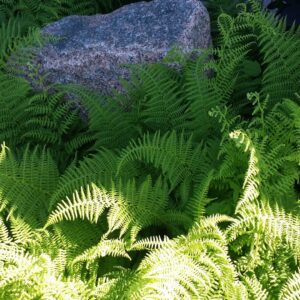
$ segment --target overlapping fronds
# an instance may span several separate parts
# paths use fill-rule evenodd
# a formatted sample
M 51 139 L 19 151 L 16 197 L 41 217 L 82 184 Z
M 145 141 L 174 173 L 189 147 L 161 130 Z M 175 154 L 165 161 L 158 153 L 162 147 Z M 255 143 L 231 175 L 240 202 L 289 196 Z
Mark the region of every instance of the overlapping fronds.
M 45 91 L 34 94 L 32 88 L 28 82 L 23 79 L 0 72 L 0 101 L 1 105 L 0 114 L 0 141 L 5 142 L 10 147 L 14 149 L 21 149 L 27 146 L 27 144 L 47 146 L 55 157 L 59 152 L 62 157 L 61 162 L 65 162 L 74 158 L 74 153 L 84 147 L 94 142 L 93 136 L 86 132 L 84 122 L 80 120 L 78 110 L 74 109 L 74 104 L 71 100 L 67 101 L 65 98 L 66 93 L 58 91 L 54 92 Z
M 196 49 L 192 56 L 180 53 L 180 57 L 170 55 L 160 64 L 132 67 L 133 75 L 131 83 L 124 83 L 124 93 L 110 96 L 99 95 L 82 87 L 49 85 L 37 74 L 29 79 L 13 70 L 14 64 L 31 56 L 24 49 L 38 33 L 32 26 L 40 26 L 67 14 L 106 12 L 130 1 L 82 1 L 0 0 L 0 40 L 0 190 L 0 299 L 25 299 L 109 299 L 164 299 L 168 300 L 187 299 L 219 300 L 300 299 L 300 220 L 299 213 L 300 135 L 299 82 L 300 78 L 299 29 L 293 27 L 287 32 L 284 23 L 263 11 L 256 0 L 239 5 L 232 15 L 223 13 L 213 22 L 219 33 L 215 49 Z M 204 1 L 217 7 L 221 2 Z M 229 4 L 225 11 L 232 10 L 233 0 Z M 31 60 L 26 67 L 35 70 Z
M 19 214 L 21 215 L 34 225 L 41 224 L 46 216 L 48 201 L 51 194 L 56 187 L 58 178 L 58 172 L 57 167 L 50 154 L 46 149 L 39 149 L 37 146 L 32 152 L 27 147 L 20 161 L 7 149 L 5 145 L 2 145 L 0 157 L 0 189 L 2 197 L 5 199 L 6 207 L 7 211 L 13 210 L 17 208 Z
M 142 95 L 138 95 L 141 99 L 138 104 L 138 108 L 140 111 L 139 117 L 149 129 L 149 131 L 163 130 L 164 132 L 173 129 L 180 130 L 189 129 L 189 115 L 187 111 L 188 105 L 180 87 L 178 78 L 176 78 L 176 73 L 166 66 L 159 64 L 155 64 L 144 67 L 136 68 L 134 69 L 137 74 L 139 85 Z
M 193 146 L 192 137 L 186 138 L 184 133 L 177 135 L 175 131 L 173 131 L 165 134 L 166 135 L 161 136 L 160 132 L 156 132 L 154 135 L 146 134 L 142 138 L 135 141 L 131 141 L 128 147 L 124 149 L 118 166 L 118 173 L 132 161 L 138 161 L 153 165 L 156 168 L 160 169 L 167 178 L 169 182 L 171 191 L 173 189 L 187 177 L 192 177 L 196 182 L 198 171 L 201 167 L 201 154 L 204 148 L 201 144 Z
M 291 277 L 283 287 L 279 296 L 279 299 L 282 300 L 287 300 L 298 299 L 300 296 L 300 275 L 298 270 L 292 277 Z
M 126 113 L 114 102 L 114 99 L 108 99 L 96 93 L 81 87 L 71 85 L 67 87 L 63 87 L 63 89 L 75 94 L 78 101 L 88 112 L 88 118 L 89 128 L 92 135 L 96 142 L 94 148 L 97 149 L 104 147 L 112 149 L 116 148 L 118 149 L 125 146 L 131 138 L 137 136 L 137 131 L 131 118 L 130 113 Z
M 76 299 L 88 299 L 89 295 L 88 286 L 78 279 L 74 278 L 62 279 L 57 272 L 55 264 L 48 255 L 44 254 L 36 257 L 30 256 L 20 249 L 12 245 L 8 245 L 0 244 L 0 259 L 3 264 L 0 274 L 0 294 L 2 299 L 28 299 L 28 297 L 41 297 L 50 299 L 54 297 L 58 300 L 61 296 L 65 299 L 69 298 Z

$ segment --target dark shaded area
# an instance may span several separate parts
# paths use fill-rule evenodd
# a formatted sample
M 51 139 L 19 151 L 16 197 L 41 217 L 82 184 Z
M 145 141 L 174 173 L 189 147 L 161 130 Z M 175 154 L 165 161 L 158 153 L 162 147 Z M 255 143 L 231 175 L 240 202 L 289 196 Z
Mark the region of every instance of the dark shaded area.
M 295 22 L 298 26 L 300 23 L 300 1 L 298 0 L 276 0 L 271 2 L 268 6 L 269 9 L 278 9 L 277 15 L 286 18 L 288 27 L 289 26 L 290 26 Z
M 107 1 L 99 0 L 94 1 L 94 2 L 97 8 L 96 10 L 99 12 L 106 13 L 108 13 L 121 7 L 128 4 L 140 2 L 149 2 L 153 0 L 111 0 Z

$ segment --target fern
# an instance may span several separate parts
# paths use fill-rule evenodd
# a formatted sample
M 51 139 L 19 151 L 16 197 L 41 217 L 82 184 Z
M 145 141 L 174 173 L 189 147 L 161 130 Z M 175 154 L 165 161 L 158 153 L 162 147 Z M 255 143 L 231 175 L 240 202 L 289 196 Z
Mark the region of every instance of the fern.
M 244 208 L 241 208 L 239 213 L 241 217 L 240 221 L 236 221 L 228 230 L 229 240 L 235 239 L 237 231 L 239 235 L 240 235 L 247 230 L 249 230 L 251 227 L 253 231 L 257 231 L 262 230 L 266 236 L 269 241 L 269 248 L 276 247 L 276 244 L 279 240 L 287 244 L 294 253 L 295 257 L 298 257 L 299 253 L 299 240 L 298 236 L 299 232 L 299 219 L 293 215 L 287 214 L 281 209 L 277 206 L 273 211 L 270 207 L 269 204 L 264 202 L 260 205 L 249 205 Z
M 71 93 L 75 94 L 79 102 L 84 105 L 88 111 L 89 128 L 95 141 L 94 149 L 97 150 L 102 147 L 114 149 L 115 148 L 119 149 L 127 144 L 129 139 L 137 135 L 137 129 L 131 124 L 130 115 L 121 110 L 113 101 L 112 99 L 106 99 L 102 96 L 81 87 L 69 85 L 69 87 L 64 87 L 63 90 L 66 90 Z
M 166 187 L 164 188 L 160 179 L 152 186 L 152 180 L 148 177 L 137 189 L 135 181 L 128 181 L 125 186 L 120 180 L 118 185 L 112 184 L 111 190 L 107 191 L 94 185 L 87 187 L 85 192 L 82 188 L 80 193 L 76 192 L 73 196 L 73 200 L 68 199 L 58 204 L 56 209 L 51 214 L 44 228 L 64 220 L 74 220 L 78 219 L 87 220 L 95 224 L 106 208 L 110 209 L 107 216 L 108 226 L 107 234 L 119 229 L 122 237 L 126 232 L 130 232 L 130 236 L 133 242 L 139 231 L 143 228 L 154 225 L 167 224 L 171 221 L 177 221 L 181 226 L 181 221 L 185 227 L 185 222 L 190 222 L 189 218 L 175 211 L 167 210 L 168 206 L 168 199 Z
M 44 254 L 39 257 L 35 258 L 25 254 L 13 246 L 8 246 L 0 245 L 0 256 L 2 261 L 4 260 L 7 265 L 1 273 L 0 277 L 1 297 L 7 299 L 14 299 L 18 297 L 24 298 L 28 296 L 28 292 L 30 292 L 31 296 L 40 297 L 66 297 L 71 297 L 74 299 L 88 299 L 89 292 L 87 290 L 87 286 L 82 282 L 76 279 L 64 281 L 57 276 L 54 265 L 50 257 Z M 21 286 L 23 290 L 18 290 Z
M 272 101 L 276 102 L 280 100 L 284 97 L 291 97 L 295 92 L 299 90 L 298 82 L 299 80 L 299 42 L 292 33 L 295 29 L 291 27 L 290 32 L 283 32 L 282 27 L 284 28 L 283 21 L 278 21 L 275 27 L 271 16 L 263 16 L 263 13 L 258 12 L 255 20 L 261 28 L 261 31 L 258 40 L 264 60 L 265 67 L 262 82 L 263 87 L 262 91 L 263 95 L 270 95 Z
M 230 138 L 234 139 L 237 143 L 237 145 L 242 144 L 245 146 L 245 151 L 249 150 L 250 154 L 247 173 L 246 173 L 244 182 L 243 187 L 244 192 L 242 197 L 238 203 L 237 210 L 247 202 L 256 200 L 259 195 L 259 183 L 260 179 L 259 176 L 258 159 L 256 152 L 256 150 L 251 141 L 247 136 L 247 135 L 240 131 L 235 131 L 230 134 Z
M 160 64 L 136 68 L 134 70 L 138 75 L 138 81 L 140 88 L 143 92 L 142 97 L 138 104 L 140 118 L 150 131 L 155 131 L 164 128 L 165 132 L 172 129 L 179 130 L 187 129 L 189 115 L 187 113 L 188 105 L 183 97 L 179 88 L 178 80 L 176 77 L 176 73 L 165 66 Z
M 107 188 L 111 186 L 111 181 L 117 169 L 118 157 L 115 152 L 105 149 L 98 151 L 98 153 L 88 156 L 79 162 L 79 165 L 70 165 L 69 167 L 59 179 L 58 184 L 57 190 L 52 194 L 50 201 L 50 205 L 51 209 L 58 201 L 68 196 L 70 197 L 74 191 L 93 183 L 97 183 Z M 126 171 L 129 172 L 128 168 Z
M 59 203 L 57 208 L 50 216 L 45 226 L 45 228 L 60 221 L 64 220 L 74 220 L 78 218 L 85 220 L 85 219 L 96 223 L 103 212 L 105 208 L 110 206 L 114 200 L 112 199 L 106 191 L 98 188 L 93 184 L 90 189 L 88 185 L 86 194 L 82 188 L 80 193 L 76 192 L 73 196 L 73 198 L 71 201 L 68 197 L 66 202 Z
M 22 158 L 21 163 L 17 161 L 13 154 L 2 144 L 0 167 L 0 172 L 1 182 L 0 187 L 2 196 L 6 199 L 7 205 L 6 209 L 13 210 L 17 207 L 20 214 L 35 226 L 44 220 L 46 216 L 48 201 L 52 191 L 55 189 L 57 183 L 58 173 L 57 167 L 48 151 L 44 150 L 40 151 L 37 147 L 31 154 L 29 148 L 26 149 Z
M 132 141 L 128 147 L 124 150 L 119 163 L 118 172 L 119 172 L 130 162 L 135 160 L 142 161 L 146 163 L 151 163 L 155 168 L 160 168 L 168 179 L 171 191 L 174 188 L 187 177 L 192 176 L 196 182 L 198 177 L 194 177 L 197 174 L 196 167 L 199 168 L 197 161 L 203 150 L 201 145 L 196 145 L 193 147 L 192 137 L 186 140 L 183 133 L 178 138 L 176 133 L 174 132 L 168 133 L 161 137 L 160 132 L 156 132 L 153 137 L 149 134 L 145 135 L 136 142 Z
M 265 290 L 269 292 L 272 297 L 277 298 L 283 285 L 291 275 L 298 263 L 299 249 L 299 218 L 290 214 L 285 213 L 282 209 L 278 208 L 272 209 L 267 202 L 263 201 L 261 204 L 257 203 L 242 208 L 236 220 L 227 228 L 228 240 L 231 244 L 232 250 L 240 256 L 237 262 L 237 264 L 243 274 L 252 274 L 256 275 Z M 253 289 L 250 293 L 256 293 Z
M 292 208 L 296 195 L 294 189 L 295 182 L 297 182 L 299 177 L 297 139 L 295 134 L 296 132 L 296 125 L 289 114 L 286 103 L 276 105 L 270 112 L 266 114 L 266 102 L 262 104 L 258 95 L 249 94 L 249 100 L 255 95 L 253 115 L 255 115 L 249 124 L 240 123 L 239 129 L 231 132 L 230 135 L 231 139 L 235 140 L 238 147 L 243 146 L 244 150 L 249 152 L 249 166 L 243 186 L 250 185 L 244 192 L 244 199 L 255 199 L 259 194 L 268 195 L 269 200 L 280 203 L 287 208 Z M 223 114 L 222 118 L 223 128 L 228 128 L 224 132 L 222 143 L 222 148 L 219 155 L 223 161 L 217 175 L 218 183 L 223 182 L 229 182 L 230 186 L 235 189 L 234 194 L 241 194 L 241 190 L 236 189 L 236 186 L 240 186 L 241 181 L 237 176 L 233 181 L 231 178 L 240 172 L 241 168 L 245 169 L 245 156 L 234 158 L 235 149 L 228 138 L 229 129 L 234 128 Z M 211 112 L 215 117 L 221 114 L 216 110 Z M 286 128 L 291 135 L 285 134 Z M 246 127 L 245 131 L 240 128 Z
M 82 254 L 76 257 L 73 261 L 74 264 L 83 261 L 92 261 L 99 257 L 104 257 L 108 255 L 111 256 L 119 256 L 131 259 L 129 255 L 127 254 L 124 240 L 120 239 L 114 239 L 112 240 L 103 238 L 97 245 L 87 250 Z
M 19 149 L 24 148 L 28 144 L 47 146 L 56 158 L 60 152 L 61 158 L 59 162 L 62 170 L 64 165 L 74 158 L 75 151 L 79 153 L 84 149 L 88 149 L 90 144 L 95 141 L 93 137 L 86 132 L 86 127 L 79 117 L 78 110 L 74 110 L 74 105 L 71 100 L 67 101 L 65 98 L 66 92 L 59 92 L 51 93 L 48 91 L 32 94 L 32 89 L 27 81 L 16 77 L 0 73 L 0 77 L 2 80 L 3 89 L 1 89 L 0 96 L 1 107 L 0 112 L 0 127 L 1 131 L 0 138 L 1 143 L 5 141 L 8 146 L 15 149 Z M 73 137 L 76 132 L 77 136 Z M 84 140 L 81 136 L 85 136 Z
M 263 288 L 261 284 L 255 276 L 251 277 L 248 277 L 246 276 L 242 279 L 245 281 L 245 285 L 247 286 L 248 293 L 250 297 L 248 298 L 250 299 L 268 300 L 268 292 Z
M 119 277 L 113 281 L 107 293 L 108 295 L 117 297 L 121 290 L 121 288 L 126 298 L 130 298 L 157 297 L 161 299 L 175 299 L 179 297 L 184 297 L 188 299 L 195 297 L 199 297 L 205 299 L 209 294 L 214 295 L 218 293 L 218 287 L 221 288 L 223 297 L 227 292 L 232 291 L 234 283 L 234 272 L 231 265 L 226 256 L 226 251 L 222 247 L 222 240 L 221 236 L 217 234 L 216 224 L 211 219 L 207 225 L 205 221 L 198 226 L 194 228 L 188 238 L 180 237 L 173 241 L 168 241 L 163 248 L 152 251 L 150 255 L 146 256 L 139 266 L 136 273 L 130 275 L 128 271 L 121 271 L 113 275 Z M 228 273 L 233 271 L 232 277 L 228 276 L 228 286 L 226 283 L 221 287 L 217 285 L 218 279 L 221 275 L 223 271 Z M 214 261 L 212 257 L 207 256 L 204 249 L 209 249 L 207 248 L 216 250 L 220 255 L 218 260 Z M 202 236 L 201 234 L 206 226 L 210 227 L 215 234 L 211 236 Z
M 282 289 L 280 294 L 279 299 L 287 299 L 285 300 L 291 299 L 295 299 L 299 298 L 299 293 L 300 289 L 299 282 L 300 278 L 299 275 L 299 271 L 293 275 L 288 281 Z
M 110 96 L 98 95 L 82 87 L 49 85 L 44 77 L 39 76 L 31 59 L 37 49 L 27 48 L 38 33 L 35 28 L 68 14 L 106 12 L 128 2 L 59 0 L 51 4 L 38 0 L 0 0 L 0 18 L 5 21 L 0 26 L 0 36 L 3 41 L 0 47 L 0 140 L 3 144 L 0 153 L 0 299 L 229 299 L 299 299 L 300 222 L 297 205 L 299 201 L 299 98 L 296 93 L 299 89 L 299 30 L 294 27 L 286 32 L 284 22 L 266 14 L 257 1 L 251 0 L 249 5 L 241 4 L 231 17 L 223 12 L 214 21 L 220 32 L 214 49 L 195 51 L 192 57 L 174 52 L 161 64 L 134 67 L 132 81 L 124 84 L 124 93 Z M 25 59 L 28 75 L 24 77 L 24 69 L 14 68 Z M 213 6 L 221 2 L 204 1 Z

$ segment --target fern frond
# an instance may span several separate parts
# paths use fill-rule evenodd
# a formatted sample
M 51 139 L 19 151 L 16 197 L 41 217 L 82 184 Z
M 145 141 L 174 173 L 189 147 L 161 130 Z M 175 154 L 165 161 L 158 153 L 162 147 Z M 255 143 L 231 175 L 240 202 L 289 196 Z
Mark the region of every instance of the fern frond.
M 244 276 L 243 279 L 247 288 L 249 296 L 249 300 L 267 300 L 269 296 L 267 291 L 266 291 L 258 280 L 255 276 L 250 277 Z
M 87 286 L 80 280 L 71 278 L 65 281 L 55 273 L 56 270 L 53 262 L 49 256 L 45 254 L 43 254 L 38 257 L 32 257 L 25 254 L 12 246 L 6 246 L 0 245 L 0 259 L 6 263 L 6 266 L 0 271 L 0 294 L 2 298 L 9 299 L 13 299 L 19 296 L 23 298 L 30 296 L 50 298 L 57 297 L 69 297 L 73 299 L 88 299 L 88 295 Z
M 88 249 L 96 245 L 99 241 L 99 237 L 103 236 L 107 230 L 107 226 L 104 221 L 100 219 L 97 224 L 88 222 L 87 220 L 81 220 L 79 219 L 71 222 L 67 221 L 63 221 L 53 226 L 53 234 L 51 229 L 46 229 L 46 232 L 51 232 L 50 239 L 46 240 L 44 244 L 42 244 L 43 249 L 47 249 L 47 253 L 51 254 L 51 257 L 55 257 L 59 254 L 60 250 L 64 250 L 66 255 L 66 260 L 67 268 L 71 273 L 76 272 L 83 269 L 78 267 L 72 266 L 71 271 L 69 269 L 71 266 L 73 259 L 83 253 Z
M 127 163 L 134 161 L 140 161 L 148 164 L 152 164 L 155 168 L 159 168 L 166 177 L 170 183 L 170 190 L 172 190 L 187 177 L 191 177 L 197 182 L 197 168 L 198 170 L 197 162 L 202 151 L 202 145 L 193 145 L 192 137 L 189 137 L 186 141 L 184 134 L 178 136 L 175 131 L 172 132 L 161 136 L 160 132 L 156 132 L 152 137 L 150 134 L 145 134 L 142 139 L 135 140 L 131 141 L 128 147 L 124 149 L 119 162 L 118 169 L 118 173 L 129 164 Z
M 189 299 L 196 297 L 205 299 L 210 295 L 215 295 L 222 289 L 222 296 L 226 299 L 226 294 L 233 289 L 236 274 L 227 254 L 225 237 L 217 227 L 217 223 L 222 218 L 215 218 L 215 220 L 206 219 L 200 224 L 195 226 L 186 237 L 183 236 L 169 242 L 163 247 L 152 251 L 141 263 L 138 269 L 139 275 L 146 279 L 152 278 L 152 283 L 147 283 L 138 289 L 145 295 L 152 295 L 161 299 L 176 299 L 182 297 Z M 226 280 L 224 281 L 223 273 L 226 274 Z M 187 268 L 184 272 L 182 268 Z M 209 255 L 213 253 L 216 255 Z
M 12 216 L 10 216 L 11 226 L 11 233 L 15 243 L 19 246 L 26 246 L 34 248 L 37 244 L 39 244 L 43 236 L 36 231 L 33 230 L 30 226 L 30 225 L 20 218 Z
M 177 81 L 172 71 L 161 63 L 142 67 L 134 67 L 134 70 L 137 74 L 141 86 L 139 87 L 144 91 L 143 99 L 140 103 L 141 117 L 143 121 L 149 129 L 155 131 L 163 128 L 164 131 L 175 130 L 182 130 L 186 129 L 188 115 L 186 112 L 188 106 L 185 102 Z
M 108 99 L 93 92 L 78 86 L 71 85 L 63 87 L 63 90 L 77 96 L 74 96 L 80 104 L 84 106 L 87 111 L 88 117 L 89 129 L 94 135 L 96 142 L 94 148 L 97 150 L 103 147 L 111 149 L 118 149 L 127 144 L 129 140 L 137 135 L 137 130 L 131 122 L 131 117 L 130 113 L 122 111 L 120 107 L 115 104 L 113 99 Z
M 213 174 L 214 172 L 212 169 L 207 175 L 205 179 L 197 186 L 196 187 L 195 192 L 193 196 L 188 202 L 186 206 L 185 211 L 186 212 L 191 216 L 192 216 L 195 221 L 199 221 L 201 217 L 202 216 L 203 216 L 205 211 L 205 207 L 210 201 L 210 200 L 207 196 L 209 188 L 209 186 L 213 178 Z
M 27 29 L 29 24 L 30 26 L 30 22 L 26 21 L 26 19 L 20 16 L 14 17 L 11 16 L 8 21 L 3 23 L 2 18 L 0 25 L 0 38 L 1 42 L 0 49 L 0 65 L 3 65 L 9 58 L 11 54 L 19 49 L 30 45 L 40 40 L 40 37 L 37 30 L 32 28 Z
M 70 197 L 75 191 L 80 189 L 92 183 L 98 183 L 108 188 L 111 184 L 111 180 L 114 176 L 116 172 L 117 167 L 117 163 L 118 157 L 115 152 L 106 149 L 102 149 L 95 154 L 86 157 L 79 162 L 79 166 L 75 165 L 69 167 L 59 179 L 58 186 L 56 190 L 51 197 L 50 204 L 51 209 L 57 202 L 66 197 Z
M 210 79 L 206 73 L 212 72 L 215 70 L 208 69 L 209 65 L 207 62 L 205 65 L 205 61 L 208 60 L 211 54 L 209 53 L 203 53 L 194 61 L 188 63 L 184 71 L 185 81 L 184 89 L 187 95 L 187 100 L 189 101 L 190 105 L 189 111 L 192 119 L 190 125 L 194 132 L 201 137 L 206 135 L 208 131 L 210 132 L 216 129 L 210 118 L 208 113 L 210 109 L 218 104 L 222 101 L 217 92 L 214 88 L 214 79 Z
M 85 128 L 82 121 L 80 121 L 78 111 L 73 109 L 73 102 L 65 99 L 66 92 L 49 91 L 37 92 L 32 96 L 33 91 L 28 82 L 23 79 L 13 76 L 0 73 L 1 84 L 0 101 L 1 105 L 0 114 L 0 141 L 5 141 L 10 147 L 14 148 L 18 147 L 18 149 L 25 148 L 28 143 L 36 145 L 47 146 L 54 152 L 58 150 L 63 161 L 66 160 L 65 155 L 61 155 L 66 151 L 63 146 L 71 140 L 73 145 L 78 145 L 78 149 L 73 147 L 73 151 L 76 151 L 87 144 L 82 144 Z M 71 137 L 74 133 L 78 133 L 78 138 Z M 67 150 L 67 155 L 73 155 L 70 152 L 70 146 Z M 93 141 L 91 138 L 86 142 Z
M 31 225 L 35 226 L 45 219 L 48 201 L 53 190 L 55 189 L 58 177 L 58 172 L 57 167 L 49 152 L 44 149 L 42 151 L 37 147 L 31 152 L 28 146 L 23 154 L 20 163 L 12 153 L 3 146 L 2 147 L 0 165 L 0 174 L 1 182 L 0 186 L 1 194 L 7 201 L 7 210 L 18 206 L 18 214 L 27 220 L 31 220 Z
M 95 246 L 94 246 L 75 258 L 72 263 L 75 264 L 79 262 L 85 261 L 90 262 L 94 261 L 95 259 L 107 256 L 112 256 L 116 257 L 118 256 L 127 258 L 127 259 L 131 260 L 131 258 L 128 254 L 126 250 L 126 244 L 124 240 L 122 239 L 110 239 L 102 238 L 100 242 Z
M 271 35 L 269 30 L 262 30 L 259 38 L 259 42 L 266 66 L 263 76 L 262 87 L 263 85 L 262 93 L 265 95 L 270 95 L 270 99 L 275 103 L 279 101 L 283 98 L 290 98 L 295 92 L 299 91 L 299 72 L 300 66 L 299 62 L 300 58 L 300 53 L 299 49 L 300 41 L 295 39 L 294 35 L 287 35 L 289 34 L 275 32 Z
M 27 254 L 22 250 L 13 245 L 9 245 L 1 244 L 0 247 L 0 259 L 1 261 L 11 265 L 12 266 L 1 270 L 0 275 L 0 290 L 6 286 L 12 284 L 20 278 L 30 275 L 27 273 L 29 269 L 36 261 L 36 259 Z
M 169 242 L 169 238 L 166 236 L 165 235 L 163 239 L 159 236 L 152 236 L 154 237 L 150 237 L 143 239 L 135 241 L 130 247 L 129 249 L 130 251 L 143 250 L 147 250 L 158 249 L 163 247 Z
M 296 300 L 300 298 L 300 274 L 299 269 L 287 282 L 282 288 L 280 293 L 279 298 L 281 300 Z
M 247 152 L 249 151 L 250 153 L 248 168 L 247 172 L 245 176 L 243 187 L 243 194 L 236 208 L 237 212 L 245 203 L 253 201 L 259 196 L 259 190 L 258 188 L 260 183 L 259 176 L 258 159 L 257 155 L 256 150 L 250 138 L 243 132 L 238 130 L 231 133 L 229 137 L 235 140 L 238 146 L 243 145 L 245 149 L 244 151 Z
M 295 142 L 297 146 L 297 148 L 298 154 L 297 152 L 298 160 L 299 165 L 300 163 L 300 116 L 300 106 L 293 101 L 286 99 L 283 104 L 284 106 L 288 108 L 290 114 L 293 116 L 294 130 L 291 130 L 295 138 Z M 300 99 L 300 96 L 299 95 L 295 95 L 299 98 L 297 99 Z
M 7 226 L 2 218 L 0 218 L 0 243 L 8 243 L 12 242 L 12 238 L 10 236 Z
M 153 184 L 151 178 L 147 177 L 145 181 L 138 187 L 135 180 L 129 181 L 124 186 L 121 180 L 118 185 L 114 186 L 112 190 L 112 194 L 117 196 L 117 200 L 110 209 L 108 215 L 108 220 L 109 232 L 120 229 L 120 237 L 129 229 L 135 234 L 131 237 L 134 239 L 137 234 L 142 228 L 167 222 L 163 217 L 168 214 L 167 208 L 168 200 L 167 189 L 160 179 Z
M 277 206 L 273 210 L 265 200 L 261 204 L 255 203 L 240 207 L 238 216 L 229 227 L 226 232 L 227 232 L 228 240 L 231 241 L 235 240 L 239 236 L 251 232 L 256 234 L 255 237 L 257 241 L 256 247 L 261 247 L 265 241 L 270 249 L 276 249 L 279 243 L 287 245 L 297 261 L 299 259 L 300 251 L 300 242 L 299 238 L 300 228 L 300 221 L 298 217 L 287 213 L 282 209 Z M 255 247 L 253 245 L 253 251 L 255 251 Z M 252 257 L 255 257 L 254 252 Z
M 73 195 L 72 199 L 68 198 L 57 205 L 57 207 L 50 215 L 47 222 L 44 227 L 45 229 L 49 226 L 57 223 L 63 220 L 73 220 L 78 219 L 87 220 L 92 223 L 96 223 L 103 212 L 106 208 L 111 206 L 115 201 L 113 197 L 104 189 L 96 186 L 95 183 L 87 186 L 85 191 L 82 187 L 79 193 L 77 190 Z

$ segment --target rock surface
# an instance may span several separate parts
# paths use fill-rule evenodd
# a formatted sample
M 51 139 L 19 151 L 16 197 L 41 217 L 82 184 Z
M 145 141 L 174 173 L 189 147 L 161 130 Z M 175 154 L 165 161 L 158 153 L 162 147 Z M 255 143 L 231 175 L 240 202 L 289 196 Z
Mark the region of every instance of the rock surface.
M 100 14 L 92 16 L 69 16 L 47 26 L 42 30 L 43 34 L 49 34 L 63 39 L 53 44 L 46 44 L 38 54 L 37 61 L 42 74 L 47 73 L 49 82 L 68 83 L 78 83 L 108 95 L 115 88 L 121 90 L 119 78 L 129 79 L 130 71 L 123 65 L 160 61 L 173 46 L 178 47 L 187 54 L 196 48 L 207 48 L 211 43 L 209 14 L 200 0 L 154 0 L 150 2 L 139 2 L 125 6 L 109 14 Z

